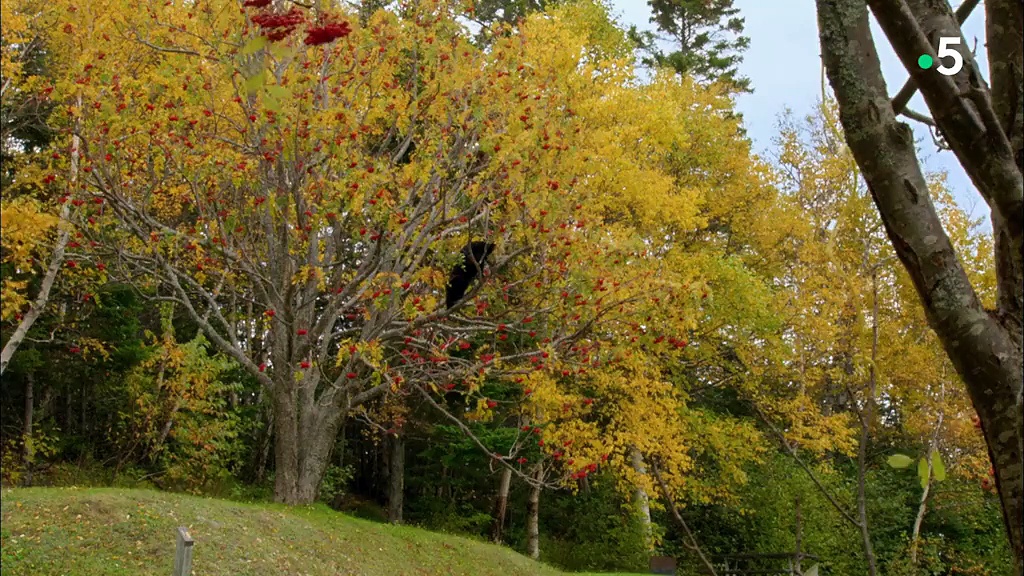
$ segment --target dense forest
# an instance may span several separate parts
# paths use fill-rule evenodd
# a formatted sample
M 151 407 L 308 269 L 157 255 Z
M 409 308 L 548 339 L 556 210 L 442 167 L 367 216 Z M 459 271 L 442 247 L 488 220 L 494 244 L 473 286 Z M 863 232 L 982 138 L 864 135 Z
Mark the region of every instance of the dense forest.
M 755 88 L 742 73 L 745 19 L 732 0 L 649 0 L 654 32 L 625 27 L 600 0 L 311 0 L 10 0 L 2 3 L 2 183 L 0 446 L 4 495 L 30 486 L 121 486 L 302 506 L 320 502 L 344 514 L 488 539 L 562 569 L 648 572 L 652 555 L 675 557 L 681 574 L 711 573 L 737 554 L 779 555 L 819 574 L 1021 575 L 1024 490 L 1022 381 L 1022 7 L 1013 0 L 947 2 L 817 0 L 825 79 L 817 108 L 782 114 L 768 152 L 756 153 L 734 101 Z M 944 174 L 924 172 L 907 121 L 930 125 L 941 153 L 957 158 L 988 207 L 980 218 L 958 204 Z M 989 70 L 979 68 L 966 42 L 956 47 L 964 69 L 950 76 L 917 65 L 974 10 L 986 13 Z M 912 76 L 896 97 L 881 78 L 875 44 L 890 43 Z M 929 110 L 911 112 L 905 104 L 920 89 Z

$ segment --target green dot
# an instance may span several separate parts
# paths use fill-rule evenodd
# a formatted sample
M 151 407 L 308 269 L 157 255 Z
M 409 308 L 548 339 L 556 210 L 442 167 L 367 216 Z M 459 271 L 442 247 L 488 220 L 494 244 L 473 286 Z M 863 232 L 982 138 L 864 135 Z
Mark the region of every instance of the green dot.
M 922 54 L 918 59 L 918 63 L 919 67 L 923 69 L 927 69 L 931 68 L 934 62 L 932 57 L 927 54 Z

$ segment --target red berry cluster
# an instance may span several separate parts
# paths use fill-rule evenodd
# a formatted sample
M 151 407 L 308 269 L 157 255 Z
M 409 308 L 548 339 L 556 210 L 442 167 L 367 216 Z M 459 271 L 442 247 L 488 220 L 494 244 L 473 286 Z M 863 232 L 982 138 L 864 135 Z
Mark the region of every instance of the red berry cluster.
M 350 34 L 352 30 L 348 22 L 342 22 L 338 23 L 328 23 L 321 26 L 313 27 L 308 28 L 304 43 L 312 46 L 325 44 L 346 36 Z
M 286 13 L 281 14 L 268 12 L 257 14 L 252 17 L 252 21 L 260 27 L 262 31 L 270 41 L 277 41 L 283 39 L 293 32 L 298 25 L 304 22 L 305 18 L 303 12 L 294 7 Z

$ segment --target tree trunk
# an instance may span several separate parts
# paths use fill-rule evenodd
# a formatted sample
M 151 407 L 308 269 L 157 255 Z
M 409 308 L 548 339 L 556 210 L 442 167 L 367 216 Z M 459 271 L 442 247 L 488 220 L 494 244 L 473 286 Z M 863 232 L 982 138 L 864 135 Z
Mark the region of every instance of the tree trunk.
M 861 441 L 858 453 L 858 489 L 857 493 L 858 525 L 861 536 L 862 546 L 868 568 L 868 575 L 877 576 L 877 567 L 871 539 L 866 508 L 865 484 L 866 480 L 866 444 L 867 438 L 866 427 L 862 427 Z
M 40 416 L 40 420 L 44 420 L 52 414 L 54 399 L 53 387 L 48 383 L 44 382 L 43 387 L 43 393 L 37 408 Z
M 277 383 L 274 397 L 275 501 L 291 505 L 308 505 L 316 500 L 321 481 L 326 470 L 339 428 L 347 411 L 336 410 L 331 407 L 320 408 L 311 402 L 299 408 L 295 391 L 299 387 L 290 387 Z
M 272 408 L 265 405 L 261 398 L 257 403 L 261 406 L 261 410 L 264 415 L 264 426 L 259 438 L 257 457 L 254 467 L 254 477 L 256 483 L 261 483 L 265 476 L 267 463 L 272 445 L 273 439 L 274 417 Z
M 502 542 L 503 531 L 506 515 L 508 498 L 510 490 L 512 474 L 512 469 L 506 466 L 502 470 L 500 480 L 498 493 L 496 497 L 492 516 L 493 518 L 491 534 L 491 538 L 494 543 L 499 544 Z
M 24 469 L 23 486 L 32 486 L 32 472 L 34 457 L 33 428 L 34 406 L 34 377 L 30 370 L 25 376 L 25 396 L 24 413 L 23 436 L 23 455 Z
M 638 485 L 635 489 L 634 494 L 634 502 L 638 510 L 643 531 L 645 547 L 649 550 L 653 549 L 653 536 L 649 501 L 649 497 L 643 487 Z M 632 466 L 637 473 L 641 475 L 647 475 L 646 466 L 644 463 L 642 455 L 636 447 L 630 447 L 630 457 Z
M 542 467 L 538 465 L 534 473 L 535 485 L 531 486 L 528 502 L 527 533 L 527 554 L 530 558 L 539 559 L 540 552 L 539 547 L 539 517 L 540 497 L 542 488 L 540 484 L 543 477 Z
M 920 536 L 920 531 L 927 509 L 927 501 L 929 496 L 932 479 L 932 469 L 929 457 L 928 468 L 929 472 L 928 481 L 923 490 L 920 500 L 918 510 L 913 527 L 911 545 L 911 564 L 916 567 L 918 560 L 918 548 Z
M 180 401 L 175 400 L 173 405 L 161 429 L 161 431 L 156 441 L 151 448 L 149 454 L 151 461 L 155 462 L 173 426 L 175 416 L 181 405 Z M 156 388 L 158 392 L 163 390 L 166 371 L 167 362 L 169 358 L 169 351 L 165 350 L 159 366 L 156 384 Z M 167 333 L 168 337 L 173 336 L 173 330 L 168 323 Z
M 68 222 L 71 203 L 67 201 L 62 204 L 59 215 L 57 239 L 52 252 L 49 264 L 41 282 L 39 291 L 13 333 L 0 351 L 0 376 L 4 373 L 14 354 L 35 322 L 44 310 L 49 300 L 50 292 L 64 260 L 64 252 L 70 237 L 70 226 Z M 80 121 L 77 119 L 71 142 L 68 193 L 74 192 L 77 186 L 80 148 Z M 82 108 L 82 97 L 80 94 L 77 98 L 77 110 Z
M 176 402 L 164 423 L 162 427 L 159 435 L 150 451 L 150 458 L 153 462 L 158 458 L 173 426 L 175 416 L 180 407 L 180 403 Z
M 913 281 L 930 324 L 964 382 L 980 421 L 991 459 L 1017 576 L 1024 574 L 1024 388 L 1021 317 L 1024 306 L 1024 252 L 1021 247 L 1024 224 L 1024 148 L 1022 103 L 1024 96 L 1021 35 L 1024 18 L 1019 0 L 986 0 L 991 89 L 986 86 L 967 45 L 954 46 L 963 59 L 962 71 L 949 77 L 916 65 L 920 54 L 936 54 L 930 39 L 963 36 L 946 2 L 866 0 L 925 100 L 937 127 L 991 209 L 998 289 L 996 310 L 985 310 L 965 271 L 935 209 L 917 158 L 911 127 L 896 120 L 871 33 L 865 0 L 817 0 L 820 38 L 826 69 L 837 99 L 847 142 L 864 176 L 895 251 Z
M 405 445 L 403 436 L 399 433 L 389 437 L 388 478 L 388 521 L 393 524 L 400 524 L 403 520 Z
M 82 380 L 79 389 L 80 393 L 79 398 L 79 415 L 81 431 L 82 435 L 87 435 L 90 429 L 88 415 L 87 417 L 88 407 L 88 399 L 87 382 Z
M 878 306 L 877 271 L 872 271 L 873 302 L 872 313 L 872 336 L 871 363 L 869 368 L 868 391 L 865 410 L 859 414 L 861 430 L 857 462 L 857 502 L 859 526 L 863 550 L 868 567 L 868 575 L 877 576 L 876 560 L 872 544 L 867 513 L 866 482 L 868 444 L 870 440 L 871 425 L 873 423 L 877 382 L 875 366 L 877 356 L 878 336 Z

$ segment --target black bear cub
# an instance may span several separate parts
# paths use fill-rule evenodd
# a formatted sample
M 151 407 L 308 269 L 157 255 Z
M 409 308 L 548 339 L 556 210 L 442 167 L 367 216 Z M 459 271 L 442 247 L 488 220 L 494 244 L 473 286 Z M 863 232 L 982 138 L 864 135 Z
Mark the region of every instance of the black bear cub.
M 480 241 L 473 241 L 462 249 L 463 260 L 452 268 L 446 290 L 446 308 L 449 309 L 462 299 L 473 280 L 479 277 L 487 258 L 494 251 L 495 243 Z

